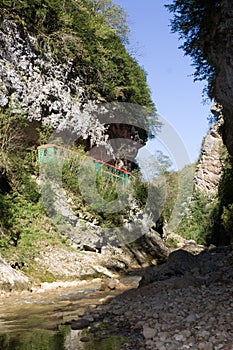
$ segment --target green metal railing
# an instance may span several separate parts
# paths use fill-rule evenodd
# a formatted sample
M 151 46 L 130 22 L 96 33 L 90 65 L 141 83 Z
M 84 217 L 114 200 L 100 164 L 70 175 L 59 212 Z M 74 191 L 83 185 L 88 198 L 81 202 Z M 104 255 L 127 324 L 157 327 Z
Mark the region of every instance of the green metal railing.
M 38 161 L 40 165 L 48 164 L 54 161 L 58 161 L 60 158 L 63 162 L 65 159 L 69 159 L 70 155 L 74 155 L 76 152 L 71 151 L 63 147 L 53 144 L 46 144 L 37 147 L 38 155 Z M 87 158 L 91 159 L 94 163 L 96 171 L 100 172 L 100 173 L 113 179 L 113 180 L 123 184 L 124 185 L 128 184 L 130 179 L 130 173 L 124 169 L 118 168 L 110 164 L 96 159 L 92 157 Z

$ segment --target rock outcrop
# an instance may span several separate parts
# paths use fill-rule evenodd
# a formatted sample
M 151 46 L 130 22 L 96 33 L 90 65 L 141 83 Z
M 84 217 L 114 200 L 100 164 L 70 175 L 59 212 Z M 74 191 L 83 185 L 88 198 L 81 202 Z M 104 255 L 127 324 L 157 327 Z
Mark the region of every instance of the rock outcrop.
M 139 148 L 143 146 L 148 137 L 141 111 L 135 110 L 131 111 L 122 104 L 119 111 L 113 112 L 114 104 L 102 104 L 98 101 L 87 100 L 84 87 L 72 60 L 61 63 L 55 61 L 51 53 L 39 52 L 37 39 L 27 32 L 23 26 L 5 18 L 0 24 L 0 43 L 1 47 L 0 56 L 0 107 L 7 108 L 13 113 L 21 113 L 30 121 L 51 125 L 56 131 L 56 137 L 61 135 L 66 138 L 64 142 L 74 141 L 85 145 L 87 151 L 92 150 L 90 154 L 98 159 L 110 162 L 112 153 L 114 159 L 118 157 L 124 158 L 115 148 L 120 148 L 119 139 L 135 140 L 134 146 L 130 144 L 131 153 L 128 159 L 127 166 L 134 161 Z M 118 144 L 115 145 L 108 140 L 118 138 Z M 132 120 L 138 112 L 139 120 Z M 124 148 L 124 157 L 127 147 L 127 143 Z
M 69 250 L 59 247 L 47 247 L 36 259 L 37 265 L 52 274 L 58 280 L 82 279 L 95 276 L 106 276 L 110 278 L 119 277 L 118 274 L 128 272 L 134 269 L 138 269 L 142 267 L 148 267 L 153 260 L 154 263 L 166 261 L 169 251 L 164 244 L 159 236 L 156 232 L 151 232 L 137 240 L 131 245 L 126 245 L 116 248 L 109 245 L 102 248 L 101 253 L 86 250 L 81 252 L 77 250 Z
M 204 140 L 202 145 L 200 158 L 197 166 L 194 178 L 194 185 L 196 190 L 201 192 L 211 198 L 213 198 L 217 194 L 219 182 L 221 178 L 224 164 L 223 163 L 222 154 L 221 154 L 224 146 L 223 143 L 220 130 L 223 124 L 223 118 L 221 113 L 221 109 L 216 103 L 212 108 L 212 112 L 218 115 L 218 121 L 213 124 L 210 129 Z
M 107 141 L 104 135 L 105 128 L 92 113 L 94 106 L 90 103 L 82 110 L 84 91 L 82 88 L 78 77 L 74 74 L 72 61 L 58 65 L 49 54 L 43 54 L 39 52 L 36 47 L 37 43 L 35 38 L 28 34 L 23 27 L 9 20 L 2 20 L 0 27 L 0 41 L 1 45 L 0 58 L 0 107 L 9 108 L 14 113 L 22 113 L 31 121 L 38 121 L 52 126 L 56 129 L 61 132 L 65 130 L 71 133 L 76 133 L 84 139 L 91 138 L 92 142 L 98 145 Z

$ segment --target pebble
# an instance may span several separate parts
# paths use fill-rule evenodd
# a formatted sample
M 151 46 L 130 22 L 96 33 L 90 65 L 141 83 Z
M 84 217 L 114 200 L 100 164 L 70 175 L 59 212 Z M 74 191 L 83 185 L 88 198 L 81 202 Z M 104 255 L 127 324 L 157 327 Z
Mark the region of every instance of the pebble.
M 81 330 L 88 327 L 90 324 L 90 322 L 86 319 L 81 319 L 77 320 L 72 320 L 71 323 L 71 329 L 74 330 Z
M 175 334 L 174 337 L 176 341 L 181 341 L 185 340 L 185 337 L 181 334 Z
M 89 342 L 90 340 L 91 339 L 87 337 L 84 337 L 80 338 L 80 341 L 83 342 Z
M 195 314 L 190 314 L 186 319 L 187 322 L 190 323 L 195 322 L 197 318 Z
M 145 325 L 143 327 L 143 335 L 145 338 L 146 339 L 151 339 L 155 336 L 156 332 L 156 330 Z

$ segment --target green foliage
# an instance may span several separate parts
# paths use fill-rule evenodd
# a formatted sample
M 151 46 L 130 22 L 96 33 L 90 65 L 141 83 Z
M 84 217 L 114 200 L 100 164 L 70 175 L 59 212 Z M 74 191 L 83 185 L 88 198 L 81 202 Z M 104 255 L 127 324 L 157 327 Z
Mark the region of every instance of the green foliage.
M 53 127 L 49 125 L 46 125 L 42 124 L 38 129 L 37 127 L 37 131 L 39 135 L 38 142 L 41 145 L 48 143 L 48 142 L 54 131 Z M 53 139 L 53 143 L 55 143 L 54 141 Z
M 61 240 L 56 232 L 55 228 L 46 216 L 44 208 L 40 199 L 40 193 L 36 181 L 38 174 L 38 169 L 36 151 L 32 148 L 28 148 L 27 128 L 29 124 L 23 115 L 16 115 L 2 109 L 0 112 L 0 175 L 0 242 L 1 252 L 6 259 L 11 263 L 17 262 L 23 266 L 23 270 L 37 280 L 52 278 L 52 276 L 45 276 L 44 272 L 38 270 L 34 259 L 40 252 L 40 247 L 49 243 L 51 244 L 59 244 Z M 52 210 L 52 200 L 51 203 L 49 210 Z
M 73 210 L 79 215 L 80 212 L 84 213 L 91 221 L 95 220 L 101 227 L 113 227 L 122 225 L 124 216 L 127 215 L 128 209 L 123 205 L 124 209 L 120 210 L 120 202 L 118 196 L 118 190 L 120 189 L 122 201 L 127 203 L 128 193 L 127 188 L 123 188 L 123 185 L 118 184 L 113 178 L 103 172 L 99 171 L 98 172 L 94 169 L 94 165 L 90 159 L 88 159 L 82 149 L 81 149 L 75 151 L 76 156 L 75 156 L 64 164 L 62 175 L 62 182 L 64 187 L 72 198 L 74 203 Z
M 101 14 L 104 18 L 109 27 L 113 29 L 117 36 L 120 37 L 123 42 L 126 43 L 128 42 L 128 35 L 129 29 L 127 23 L 127 15 L 123 8 L 118 5 L 117 5 L 111 0 L 91 0 L 93 1 L 93 5 L 94 11 Z
M 40 197 L 40 194 L 37 186 L 35 182 L 35 180 L 34 182 L 29 174 L 22 173 L 22 177 L 19 178 L 16 189 L 19 194 L 23 195 L 25 199 L 34 203 L 37 203 Z
M 212 227 L 211 218 L 211 214 L 213 209 L 213 205 L 210 205 L 208 198 L 200 192 L 194 192 L 191 203 L 190 203 L 182 220 L 177 229 L 177 233 L 186 238 L 187 239 L 191 239 L 195 240 L 198 244 L 206 244 L 208 240 L 211 233 L 211 225 Z
M 58 246 L 62 244 L 61 238 L 50 220 L 46 215 L 44 206 L 40 200 L 36 204 L 22 196 L 15 192 L 5 195 L 0 195 L 1 213 L 2 215 L 0 219 L 0 241 L 1 253 L 10 264 L 17 262 L 22 266 L 22 270 L 32 278 L 36 282 L 55 280 L 53 276 L 45 271 L 37 265 L 35 258 L 39 256 L 41 251 L 45 249 L 47 245 L 53 246 L 54 245 Z
M 143 173 L 146 180 L 150 182 L 157 178 L 159 176 L 164 175 L 169 173 L 169 168 L 171 168 L 172 164 L 171 160 L 170 160 L 169 156 L 165 155 L 162 151 L 156 151 L 154 154 L 149 157 L 145 157 L 142 159 L 140 159 L 140 165 Z
M 54 189 L 53 191 L 52 185 L 50 181 L 45 181 L 41 189 L 42 196 L 43 200 L 43 205 L 49 217 L 52 217 L 56 214 L 56 210 L 54 206 L 55 196 Z
M 221 217 L 222 226 L 224 230 L 224 232 L 225 242 L 228 243 L 233 241 L 233 203 L 223 207 L 223 209 Z
M 223 169 L 223 173 L 218 188 L 218 192 L 215 200 L 211 200 L 203 194 L 199 192 L 194 192 L 190 203 L 187 207 L 182 220 L 177 229 L 177 233 L 189 239 L 195 239 L 198 243 L 210 245 L 211 244 L 219 245 L 230 244 L 233 240 L 233 194 L 232 186 L 233 178 L 233 166 L 232 157 L 228 155 L 225 148 L 222 153 L 222 159 L 224 164 Z
M 80 195 L 79 185 L 78 181 L 78 177 L 80 172 L 80 166 L 82 161 L 86 156 L 86 154 L 83 147 L 79 146 L 74 152 L 74 154 L 71 158 L 66 160 L 63 165 L 62 170 L 62 182 L 65 188 L 71 191 L 72 191 L 72 193 L 76 195 Z
M 179 243 L 177 239 L 173 237 L 168 237 L 166 240 L 166 246 L 172 248 L 176 248 L 178 247 L 178 243 Z
M 208 53 L 213 42 L 216 32 L 216 28 L 220 19 L 220 13 L 221 1 L 215 0 L 210 1 L 208 0 L 189 0 L 185 1 L 179 0 L 173 0 L 172 4 L 166 5 L 171 13 L 173 14 L 173 18 L 171 21 L 171 26 L 172 32 L 178 32 L 180 37 L 183 41 L 181 47 L 184 51 L 186 55 L 190 55 L 193 60 L 193 64 L 196 69 L 194 76 L 197 79 L 201 80 L 206 79 L 209 84 L 209 94 L 212 95 L 213 82 L 215 74 L 215 67 L 214 62 L 210 61 Z
M 170 218 L 176 202 L 178 194 L 179 186 L 178 179 L 179 181 L 178 175 L 179 177 L 178 172 L 166 172 L 165 176 L 166 178 L 166 200 L 165 204 L 163 208 L 162 214 L 164 221 L 164 222 L 168 222 Z
M 138 170 L 134 170 L 132 173 L 132 177 L 131 182 L 132 180 L 132 185 L 133 189 L 134 197 L 139 208 L 143 208 L 146 204 L 148 199 L 148 183 L 144 182 L 140 173 Z
M 153 186 L 157 187 L 157 191 L 159 190 L 156 195 L 154 193 L 155 198 L 160 198 L 160 202 L 159 206 L 161 214 L 160 215 L 160 219 L 163 224 L 167 230 L 172 232 L 177 226 L 181 219 L 184 215 L 185 208 L 187 208 L 193 191 L 193 172 L 194 164 L 188 165 L 179 171 L 167 171 L 170 163 L 166 158 L 162 158 L 162 163 L 158 168 L 161 175 L 154 179 L 152 183 Z
M 116 188 L 117 184 L 116 181 L 108 176 L 105 176 L 99 172 L 98 171 L 96 178 L 96 186 L 98 193 L 101 193 L 102 197 L 105 201 L 110 202 L 115 200 L 119 197 L 118 196 Z

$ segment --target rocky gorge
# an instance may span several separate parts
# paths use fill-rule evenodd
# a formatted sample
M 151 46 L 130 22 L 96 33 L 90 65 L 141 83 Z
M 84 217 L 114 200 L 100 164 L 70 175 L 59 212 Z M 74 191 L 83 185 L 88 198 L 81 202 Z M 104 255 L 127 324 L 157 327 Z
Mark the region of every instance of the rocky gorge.
M 141 106 L 153 107 L 144 83 L 145 75 L 126 54 L 119 39 L 91 9 L 90 1 L 77 2 L 79 8 L 69 8 L 71 2 L 62 1 L 60 18 L 56 5 L 48 22 L 48 14 L 38 11 L 37 4 L 21 8 L 21 1 L 12 14 L 7 0 L 0 16 L 0 101 L 3 136 L 0 151 L 0 243 L 2 256 L 0 260 L 0 302 L 3 350 L 13 350 L 16 343 L 26 345 L 22 339 L 30 327 L 52 332 L 51 343 L 56 350 L 92 349 L 125 350 L 233 349 L 232 316 L 233 269 L 231 199 L 225 200 L 231 192 L 231 162 L 221 153 L 226 152 L 221 137 L 232 155 L 231 132 L 230 44 L 231 36 L 227 31 L 231 26 L 231 21 L 220 18 L 217 28 L 229 48 L 216 78 L 214 113 L 218 120 L 211 128 L 203 143 L 193 182 L 194 190 L 203 193 L 206 200 L 201 208 L 201 215 L 213 202 L 218 204 L 208 217 L 208 225 L 217 216 L 220 222 L 216 229 L 219 238 L 223 232 L 227 245 L 222 246 L 198 244 L 194 239 L 187 239 L 174 232 L 166 232 L 166 222 L 159 234 L 156 220 L 161 214 L 155 204 L 153 210 L 147 210 L 148 188 L 136 178 L 136 191 L 139 195 L 125 205 L 123 212 L 96 213 L 85 204 L 72 177 L 66 177 L 66 189 L 63 182 L 56 181 L 56 166 L 49 169 L 53 179 L 43 188 L 43 169 L 38 166 L 35 148 L 40 144 L 58 142 L 60 146 L 82 147 L 81 153 L 115 164 L 124 159 L 127 170 L 135 168 L 135 157 L 148 138 L 150 122 L 156 122 L 155 110 L 151 114 Z M 8 124 L 18 116 L 23 117 L 23 142 L 17 148 L 3 142 L 12 131 L 18 127 L 18 123 Z M 220 14 L 231 14 L 231 4 L 223 0 Z M 100 183 L 102 195 L 109 184 L 105 177 Z M 180 216 L 188 211 L 187 202 L 181 204 Z M 83 15 L 76 26 L 72 12 Z M 192 215 L 197 214 L 198 228 L 202 225 L 203 216 L 190 211 Z M 153 203 L 160 189 L 156 187 L 156 191 L 149 193 Z M 72 167 L 80 177 L 80 169 L 72 162 Z M 37 23 L 30 26 L 29 12 Z M 168 192 L 168 200 L 172 203 L 175 199 Z M 93 41 L 85 39 L 87 30 Z M 109 200 L 115 199 L 117 194 L 113 191 Z M 50 350 L 46 337 L 43 344 Z M 86 172 L 83 178 L 89 188 Z M 85 30 L 81 30 L 80 23 L 85 23 Z M 41 334 L 36 339 L 41 346 Z M 216 52 L 209 50 L 217 60 Z M 96 47 L 87 46 L 95 41 Z M 121 104 L 114 110 L 115 102 Z M 218 49 L 218 55 L 226 51 Z M 29 336 L 32 349 L 34 344 Z M 65 16 L 63 10 L 69 9 Z M 112 49 L 113 42 L 117 49 Z

